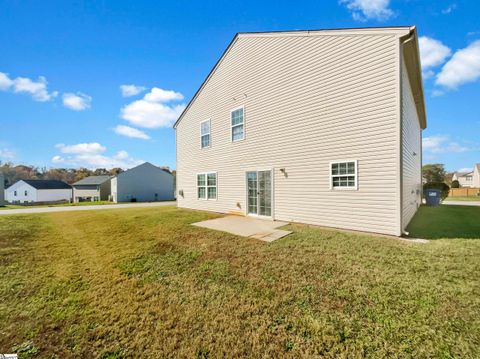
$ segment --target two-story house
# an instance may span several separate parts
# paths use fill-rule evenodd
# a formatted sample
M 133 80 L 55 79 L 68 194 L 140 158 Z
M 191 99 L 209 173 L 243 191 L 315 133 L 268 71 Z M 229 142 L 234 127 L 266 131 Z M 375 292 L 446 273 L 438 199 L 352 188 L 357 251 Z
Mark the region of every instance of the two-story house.
M 421 139 L 426 119 L 416 27 L 375 28 L 249 33 L 237 34 L 214 67 L 175 124 L 177 144 L 177 207 L 245 215 L 277 220 L 396 235 L 402 235 L 421 202 Z
M 480 163 L 479 163 L 474 166 L 474 167 L 473 171 L 465 172 L 455 172 L 453 175 L 452 180 L 457 180 L 459 183 L 460 187 L 480 188 Z
M 109 200 L 111 193 L 111 177 L 107 175 L 102 175 L 100 176 L 90 176 L 82 179 L 72 184 L 73 190 L 73 196 L 74 202 Z

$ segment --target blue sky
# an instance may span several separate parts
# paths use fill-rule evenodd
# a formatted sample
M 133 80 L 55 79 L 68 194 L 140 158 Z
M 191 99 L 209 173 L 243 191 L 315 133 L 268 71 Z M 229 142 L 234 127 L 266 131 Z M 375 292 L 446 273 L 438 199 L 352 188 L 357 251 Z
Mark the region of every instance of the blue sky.
M 105 1 L 0 1 L 0 160 L 49 167 L 129 167 L 143 160 L 175 168 L 175 137 L 171 126 L 178 114 L 193 95 L 236 32 L 400 25 L 417 25 L 421 40 L 428 122 L 428 127 L 424 134 L 424 162 L 443 162 L 449 170 L 471 168 L 480 159 L 480 1 L 370 0 L 260 1 Z

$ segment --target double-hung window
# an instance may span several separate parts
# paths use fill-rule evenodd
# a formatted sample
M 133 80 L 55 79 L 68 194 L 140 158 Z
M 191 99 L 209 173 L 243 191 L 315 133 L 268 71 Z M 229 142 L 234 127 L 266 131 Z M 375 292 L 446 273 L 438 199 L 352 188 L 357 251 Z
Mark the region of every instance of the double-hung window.
M 233 142 L 243 140 L 245 137 L 245 122 L 244 107 L 242 106 L 231 111 L 231 137 Z
M 351 160 L 347 161 L 336 161 L 330 163 L 330 177 L 331 189 L 352 189 L 354 190 L 358 188 L 357 164 L 357 160 Z
M 211 123 L 210 119 L 205 121 L 201 122 L 201 148 L 205 148 L 210 147 L 211 129 Z
M 214 171 L 209 173 L 205 173 L 197 174 L 197 199 L 207 199 L 211 200 L 217 198 L 217 175 Z

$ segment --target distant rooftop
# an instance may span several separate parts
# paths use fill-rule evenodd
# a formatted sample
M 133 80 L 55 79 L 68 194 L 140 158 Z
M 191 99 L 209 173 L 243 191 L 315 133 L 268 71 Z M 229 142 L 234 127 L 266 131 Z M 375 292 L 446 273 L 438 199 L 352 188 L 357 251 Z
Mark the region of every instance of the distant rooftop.
M 62 181 L 56 180 L 23 180 L 24 182 L 37 189 L 71 189 L 71 186 L 66 183 Z
M 111 178 L 110 176 L 106 175 L 104 176 L 90 176 L 78 181 L 72 184 L 75 185 L 99 185 L 105 182 Z

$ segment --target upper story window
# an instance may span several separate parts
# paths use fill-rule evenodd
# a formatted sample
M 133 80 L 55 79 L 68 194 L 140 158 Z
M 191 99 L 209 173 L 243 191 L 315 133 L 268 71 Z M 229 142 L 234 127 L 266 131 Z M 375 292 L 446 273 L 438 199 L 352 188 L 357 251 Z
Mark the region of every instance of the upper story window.
M 472 181 L 472 178 L 474 177 L 470 176 L 466 176 L 466 181 Z
M 17 191 L 14 191 L 14 196 L 17 196 Z
M 28 193 L 26 189 L 24 192 L 25 197 L 26 196 L 28 196 Z
M 244 106 L 231 110 L 231 137 L 233 142 L 243 140 L 245 137 L 245 129 L 244 124 L 245 126 Z
M 217 198 L 217 175 L 215 172 L 198 174 L 197 175 L 197 198 L 200 199 L 209 199 L 209 200 Z
M 354 190 L 358 188 L 357 167 L 357 160 L 352 160 L 350 161 L 336 161 L 330 163 L 330 184 L 331 189 L 352 189 Z
M 205 148 L 210 147 L 211 127 L 211 123 L 210 119 L 205 121 L 201 122 L 201 148 Z

